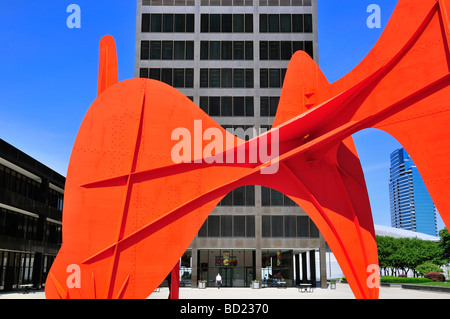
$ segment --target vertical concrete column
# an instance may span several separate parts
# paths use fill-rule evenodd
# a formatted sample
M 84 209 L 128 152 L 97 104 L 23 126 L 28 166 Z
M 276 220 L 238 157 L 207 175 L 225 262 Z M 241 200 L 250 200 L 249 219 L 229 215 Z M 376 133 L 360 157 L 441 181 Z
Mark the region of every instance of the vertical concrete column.
M 316 285 L 316 275 L 315 258 L 315 250 L 311 250 L 309 251 L 310 257 L 310 264 L 311 282 L 312 286 L 315 287 Z
M 191 278 L 191 287 L 193 288 L 197 288 L 198 276 L 198 250 L 196 246 L 196 245 L 192 247 L 192 259 Z
M 326 243 L 321 233 L 320 236 L 319 252 L 320 266 L 320 274 L 321 288 L 327 288 L 327 282 L 326 263 Z
M 302 283 L 306 283 L 308 281 L 307 276 L 308 278 L 307 267 L 307 256 L 306 252 L 305 252 L 301 254 L 302 264 Z

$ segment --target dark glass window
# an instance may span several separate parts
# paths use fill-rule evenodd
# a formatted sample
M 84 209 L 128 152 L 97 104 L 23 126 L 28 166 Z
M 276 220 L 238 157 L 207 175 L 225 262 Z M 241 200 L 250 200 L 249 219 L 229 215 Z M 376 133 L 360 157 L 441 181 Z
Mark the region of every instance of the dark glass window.
M 296 216 L 284 216 L 285 230 L 285 237 L 296 237 Z
M 280 69 L 270 69 L 269 72 L 269 86 L 272 88 L 276 88 L 281 87 L 280 78 Z
M 310 14 L 305 14 L 304 17 L 304 32 L 309 33 L 313 32 L 312 17 L 312 15 Z
M 293 53 L 294 53 L 299 50 L 304 50 L 304 46 L 303 41 L 293 41 Z
M 210 21 L 209 31 L 214 33 L 219 32 L 220 32 L 220 25 L 221 27 L 220 18 L 220 14 L 211 14 L 210 16 L 209 23 Z
M 221 116 L 232 116 L 232 97 L 228 97 L 228 96 L 226 97 L 222 97 L 221 100 Z
M 245 82 L 246 80 L 245 87 L 248 88 L 253 88 L 254 86 L 254 74 L 253 69 L 245 69 Z
M 260 116 L 269 116 L 269 98 L 267 97 L 260 97 Z
M 145 13 L 143 14 L 142 15 L 142 19 L 141 32 L 150 32 L 150 14 Z
M 150 41 L 141 41 L 141 60 L 148 60 L 150 58 L 149 53 Z
M 222 69 L 222 75 L 221 73 L 222 80 L 221 87 L 224 88 L 231 88 L 233 83 L 232 80 L 232 69 Z
M 209 42 L 207 41 L 201 41 L 200 46 L 200 59 L 203 60 L 208 60 L 209 58 Z
M 172 14 L 163 14 L 163 32 L 173 32 L 173 26 L 174 22 L 173 21 L 174 15 Z
M 272 216 L 272 221 L 271 219 L 272 225 L 272 237 L 283 237 L 283 216 Z
M 245 223 L 245 216 L 233 216 L 234 232 L 233 236 L 234 235 L 236 237 L 245 237 L 245 228 L 246 230 Z
M 208 217 L 208 237 L 219 237 L 220 231 L 220 216 L 216 216 L 212 215 Z
M 161 70 L 161 81 L 169 85 L 172 85 L 172 69 L 166 68 L 165 68 Z
M 201 32 L 205 33 L 208 32 L 209 32 L 209 15 L 207 14 L 202 14 L 201 17 Z
M 280 17 L 280 31 L 286 33 L 290 33 L 291 31 L 291 15 L 289 14 L 281 14 Z
M 221 50 L 220 45 L 220 41 L 211 41 L 210 44 L 210 59 L 213 60 L 220 60 Z
M 151 32 L 161 32 L 162 30 L 162 14 L 151 14 Z
M 232 60 L 233 58 L 233 45 L 232 41 L 223 41 L 222 44 L 222 57 L 221 55 L 222 60 Z
M 226 33 L 232 32 L 233 22 L 232 14 L 223 14 L 222 17 L 222 32 L 228 32 Z
M 184 69 L 174 69 L 173 84 L 174 87 L 179 88 L 184 88 L 185 84 L 185 74 Z
M 268 69 L 260 69 L 260 87 L 263 88 L 268 88 Z
M 263 215 L 262 218 L 262 237 L 270 237 L 271 233 L 271 224 L 270 222 L 271 216 L 267 215 Z
M 174 41 L 174 59 L 177 60 L 184 60 L 185 58 L 185 41 Z
M 295 32 L 303 32 L 303 15 L 301 14 L 293 14 L 292 17 L 292 31 Z
M 186 32 L 186 15 L 184 14 L 175 14 L 175 17 L 174 32 Z
M 220 69 L 210 69 L 209 80 L 209 87 L 212 88 L 219 88 L 220 86 Z M 220 112 L 219 113 L 220 115 Z
M 244 116 L 245 114 L 245 110 L 244 97 L 234 97 L 233 100 L 233 115 L 236 116 Z
M 221 237 L 232 237 L 232 226 L 233 220 L 232 218 L 233 216 L 224 215 L 219 217 L 221 217 Z
M 260 17 L 260 31 L 261 33 L 265 33 L 268 32 L 268 15 L 266 14 L 261 14 Z
M 194 14 L 187 14 L 186 17 L 186 32 L 194 32 Z
M 151 68 L 150 71 L 149 78 L 152 79 L 160 81 L 161 79 L 161 70 L 158 68 Z
M 245 14 L 245 32 L 248 33 L 252 33 L 253 31 L 253 15 L 251 14 Z
M 149 69 L 147 68 L 140 68 L 140 78 L 149 78 Z
M 233 87 L 236 88 L 244 88 L 244 69 L 234 69 L 233 80 Z
M 270 41 L 269 44 L 269 60 L 279 60 L 280 58 L 280 42 L 278 41 Z
M 236 60 L 244 60 L 244 42 L 242 41 L 236 41 L 234 42 L 233 43 L 233 59 Z
M 151 41 L 150 48 L 150 59 L 161 59 L 161 41 Z
M 314 55 L 313 54 L 313 42 L 311 41 L 305 41 L 304 44 L 305 48 L 305 52 L 309 54 L 311 57 L 312 59 Z
M 248 206 L 254 206 L 255 204 L 255 187 L 252 185 L 247 185 L 249 186 L 245 186 L 245 205 Z M 253 101 L 253 97 L 247 97 L 247 102 L 249 98 L 250 99 Z
M 309 217 L 305 216 L 297 216 L 297 236 L 300 237 L 309 237 Z
M 214 116 L 220 116 L 220 97 L 210 97 L 209 100 L 209 115 Z
M 187 88 L 193 88 L 194 78 L 194 69 L 186 69 L 186 73 L 185 86 Z
M 270 116 L 275 116 L 276 114 L 279 101 L 279 97 L 270 97 Z
M 268 60 L 268 42 L 266 41 L 260 41 L 260 60 Z
M 269 25 L 268 31 L 271 32 L 279 32 L 279 15 L 277 14 L 269 14 L 268 17 L 268 27 Z
M 173 58 L 173 41 L 163 41 L 162 44 L 162 59 L 168 60 L 172 60 Z
M 194 58 L 194 42 L 192 41 L 187 41 L 186 44 L 186 60 L 193 60 Z
M 253 41 L 245 41 L 245 60 L 253 60 Z
M 292 42 L 290 41 L 282 41 L 281 44 L 281 60 L 290 60 L 292 56 Z
M 246 237 L 255 237 L 255 216 L 251 216 L 247 215 L 246 218 Z
M 245 29 L 244 24 L 244 15 L 242 14 L 236 14 L 234 15 L 233 16 L 233 31 L 237 33 L 243 33 Z
M 271 205 L 274 206 L 282 206 L 283 204 L 283 194 L 273 189 L 271 189 Z
M 237 206 L 244 206 L 245 204 L 245 187 L 239 187 L 233 191 L 233 204 Z
M 208 87 L 209 79 L 208 81 L 209 76 L 208 71 L 210 70 L 206 69 L 200 69 L 200 87 L 202 88 L 206 88 Z

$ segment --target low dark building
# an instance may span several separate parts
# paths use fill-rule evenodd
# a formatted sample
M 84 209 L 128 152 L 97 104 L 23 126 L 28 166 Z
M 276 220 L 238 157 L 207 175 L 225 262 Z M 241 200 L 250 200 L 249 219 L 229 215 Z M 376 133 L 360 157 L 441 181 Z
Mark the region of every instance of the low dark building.
M 47 274 L 57 254 L 62 242 L 62 208 L 64 193 L 65 178 L 61 175 L 4 141 L 0 139 L 0 291 L 6 291 L 25 288 L 40 288 L 44 286 Z

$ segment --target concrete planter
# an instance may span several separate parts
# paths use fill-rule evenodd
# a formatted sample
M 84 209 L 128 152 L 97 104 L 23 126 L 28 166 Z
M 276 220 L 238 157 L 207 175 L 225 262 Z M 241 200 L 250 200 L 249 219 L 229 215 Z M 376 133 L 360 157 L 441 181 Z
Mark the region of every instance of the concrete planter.
M 260 282 L 252 282 L 251 284 L 251 288 L 254 289 L 260 289 L 261 285 L 260 287 Z
M 203 282 L 199 281 L 198 284 L 198 288 L 201 289 L 206 289 L 206 282 Z

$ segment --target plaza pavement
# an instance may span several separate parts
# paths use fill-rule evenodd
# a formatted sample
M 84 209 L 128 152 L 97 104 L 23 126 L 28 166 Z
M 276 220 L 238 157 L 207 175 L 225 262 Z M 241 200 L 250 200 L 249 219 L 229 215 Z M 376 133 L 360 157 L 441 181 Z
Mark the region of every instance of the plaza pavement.
M 260 299 L 355 299 L 348 285 L 338 283 L 335 289 L 325 289 L 317 288 L 312 292 L 299 292 L 297 288 L 288 288 L 284 289 L 274 288 L 252 289 L 248 288 L 223 288 L 219 289 L 215 288 L 200 289 L 192 288 L 180 288 L 180 299 L 251 299 L 255 300 Z M 398 287 L 380 287 L 380 299 L 450 299 L 450 293 L 434 292 L 405 289 Z M 44 291 L 37 291 L 26 294 L 16 292 L 0 293 L 0 300 L 13 299 L 45 299 Z M 168 288 L 161 288 L 159 292 L 155 292 L 150 295 L 148 299 L 168 299 Z

